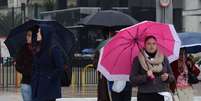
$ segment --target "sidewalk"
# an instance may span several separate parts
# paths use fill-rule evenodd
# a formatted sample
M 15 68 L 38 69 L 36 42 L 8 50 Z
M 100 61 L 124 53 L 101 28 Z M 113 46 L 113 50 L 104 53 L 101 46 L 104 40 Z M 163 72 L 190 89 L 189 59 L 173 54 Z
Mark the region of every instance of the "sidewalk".
M 96 93 L 97 95 L 96 90 L 97 90 L 96 86 L 94 86 L 90 85 L 89 87 L 85 87 L 85 90 L 73 89 L 73 87 L 65 88 L 62 89 L 63 98 L 56 101 L 96 101 Z M 20 93 L 20 89 L 11 88 L 7 89 L 1 89 L 0 87 L 0 101 L 22 101 L 21 95 Z M 194 95 L 195 95 L 194 99 L 196 99 L 193 101 L 201 101 L 201 83 L 198 84 L 193 86 L 194 90 Z M 135 99 L 137 89 L 134 88 L 133 91 L 133 100 L 131 101 L 137 101 Z
M 21 95 L 19 89 L 9 88 L 11 89 L 0 89 L 0 101 L 22 101 Z
M 97 99 L 95 98 L 64 98 L 56 100 L 57 101 L 97 101 Z M 195 99 L 192 101 L 201 101 L 201 96 L 197 96 L 193 98 Z M 132 97 L 132 101 L 137 101 L 137 98 L 136 97 Z

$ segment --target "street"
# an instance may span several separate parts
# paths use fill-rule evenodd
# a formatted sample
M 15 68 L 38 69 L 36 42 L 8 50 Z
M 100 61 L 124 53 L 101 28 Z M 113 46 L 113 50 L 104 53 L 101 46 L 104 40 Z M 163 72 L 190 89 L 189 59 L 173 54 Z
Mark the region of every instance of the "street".
M 62 99 L 58 99 L 57 101 L 80 101 L 82 98 L 82 101 L 96 101 L 96 86 L 90 85 L 90 87 L 85 87 L 85 91 L 83 90 L 82 89 L 79 93 L 78 89 L 73 89 L 73 87 L 65 88 L 62 89 L 63 97 Z M 1 101 L 22 101 L 21 95 L 20 94 L 20 90 L 18 89 L 12 88 L 8 88 L 10 89 L 0 89 L 0 97 Z M 193 85 L 194 91 L 195 98 L 194 96 L 195 101 L 201 101 L 201 83 L 195 85 Z M 135 98 L 136 94 L 136 90 L 137 91 L 134 87 L 133 92 L 133 96 L 132 101 L 135 101 L 136 97 Z

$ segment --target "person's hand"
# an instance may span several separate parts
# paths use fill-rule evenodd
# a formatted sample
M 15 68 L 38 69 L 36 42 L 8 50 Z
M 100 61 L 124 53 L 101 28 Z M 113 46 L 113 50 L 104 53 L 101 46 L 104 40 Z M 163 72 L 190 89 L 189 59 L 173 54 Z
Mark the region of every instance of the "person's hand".
M 67 64 L 64 64 L 64 70 L 67 70 L 68 68 Z
M 154 76 L 152 71 L 150 70 L 147 71 L 147 76 L 150 77 L 148 78 L 152 80 L 155 79 L 155 76 Z
M 169 76 L 168 73 L 165 73 L 161 75 L 161 77 L 162 81 L 166 81 L 167 80 Z
M 37 35 L 37 40 L 38 42 L 42 40 L 41 29 L 39 27 Z

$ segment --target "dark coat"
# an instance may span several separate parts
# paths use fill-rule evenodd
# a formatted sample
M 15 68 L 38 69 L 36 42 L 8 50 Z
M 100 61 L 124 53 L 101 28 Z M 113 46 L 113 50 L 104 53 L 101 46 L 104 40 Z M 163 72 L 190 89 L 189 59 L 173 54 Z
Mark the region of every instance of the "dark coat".
M 31 49 L 30 49 L 28 44 L 27 44 L 23 47 L 22 48 L 17 55 L 15 60 L 16 62 L 16 70 L 22 74 L 22 79 L 21 83 L 26 84 L 30 84 L 31 82 L 32 65 L 32 61 L 33 55 Z
M 53 33 L 48 29 L 42 29 L 43 34 L 42 37 L 42 41 L 39 52 L 35 52 L 33 60 L 32 83 L 32 93 L 33 101 L 43 101 L 56 99 L 61 97 L 61 75 L 64 69 L 64 65 L 65 57 L 62 50 L 61 46 L 54 40 L 56 38 L 52 35 L 55 35 L 55 33 Z
M 133 67 L 131 71 L 130 78 L 131 83 L 135 86 L 138 86 L 138 92 L 141 93 L 156 93 L 166 91 L 170 91 L 169 87 L 169 83 L 175 82 L 175 80 L 171 67 L 167 58 L 165 58 L 163 64 L 163 68 L 162 73 L 158 74 L 154 80 L 149 80 L 147 75 L 147 71 L 143 69 L 143 68 L 140 63 L 138 57 L 136 57 L 133 62 L 132 68 Z M 160 77 L 160 75 L 163 73 L 168 73 L 169 77 L 167 81 L 162 81 Z
M 110 100 L 108 89 L 107 80 L 103 75 L 102 76 L 100 72 L 98 72 L 98 81 L 97 96 L 97 101 L 110 101 Z M 99 51 L 97 51 L 96 50 L 94 59 L 93 64 L 95 68 L 96 69 L 97 69 L 98 61 L 100 52 L 99 54 Z
M 41 101 L 45 100 L 52 99 L 60 98 L 61 96 L 61 74 L 64 68 L 64 60 L 60 50 L 58 47 L 53 47 L 51 51 L 51 55 L 46 51 L 42 52 L 41 54 L 34 57 L 33 64 L 33 68 L 32 85 L 32 90 L 33 100 L 36 101 Z

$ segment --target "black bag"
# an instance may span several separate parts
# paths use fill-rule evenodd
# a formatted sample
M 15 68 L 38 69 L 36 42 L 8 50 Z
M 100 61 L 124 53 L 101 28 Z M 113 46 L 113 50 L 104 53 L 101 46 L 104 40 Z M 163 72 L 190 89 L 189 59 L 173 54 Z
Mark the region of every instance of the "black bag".
M 65 61 L 64 69 L 63 70 L 61 76 L 61 86 L 64 87 L 69 87 L 71 85 L 72 75 L 72 69 L 71 60 L 69 59 L 66 58 L 68 57 L 64 57 Z M 51 49 L 56 46 L 52 46 L 49 51 L 49 53 L 51 58 Z
M 189 72 L 188 75 L 188 83 L 192 84 L 196 84 L 200 82 L 199 81 L 196 75 L 195 75 L 191 72 Z
M 68 67 L 64 69 L 63 73 L 61 75 L 61 86 L 65 87 L 69 87 L 71 85 L 72 75 L 72 68 L 73 67 L 69 66 Z

